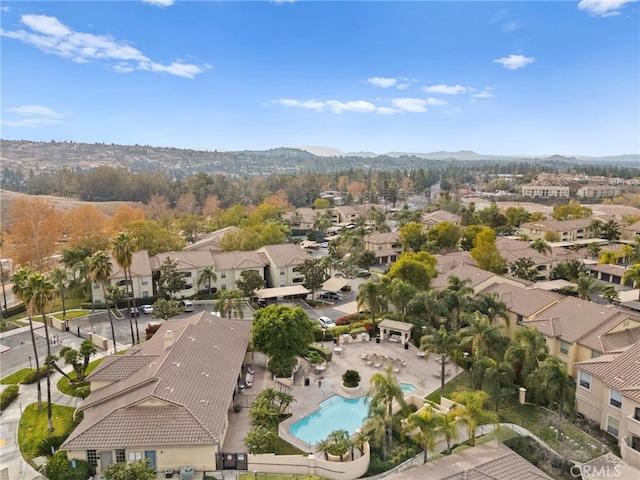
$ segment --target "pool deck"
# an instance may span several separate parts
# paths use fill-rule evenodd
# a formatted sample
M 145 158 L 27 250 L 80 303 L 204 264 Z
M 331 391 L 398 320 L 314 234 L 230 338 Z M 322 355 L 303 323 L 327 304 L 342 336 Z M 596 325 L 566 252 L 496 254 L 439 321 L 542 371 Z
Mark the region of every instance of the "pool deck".
M 405 367 L 394 366 L 401 369 L 396 375 L 399 383 L 411 383 L 417 388 L 414 394 L 423 397 L 440 388 L 440 379 L 433 375 L 440 372 L 441 365 L 435 361 L 440 356 L 432 355 L 422 358 L 418 356 L 419 349 L 411 345 L 406 350 L 402 344 L 383 341 L 379 344 L 374 341 L 349 343 L 344 345 L 342 353 L 335 353 L 324 371 L 317 372 L 310 365 L 302 364 L 302 375 L 296 375 L 296 384 L 290 389 L 295 401 L 291 407 L 292 416 L 280 425 L 280 435 L 289 442 L 305 451 L 315 450 L 314 446 L 308 444 L 289 433 L 289 428 L 292 424 L 317 410 L 320 403 L 334 395 L 338 395 L 349 398 L 356 398 L 364 395 L 369 387 L 371 376 L 375 373 L 384 372 L 384 364 L 377 368 L 368 364 L 360 356 L 376 354 L 400 359 L 406 363 Z M 242 452 L 247 450 L 242 441 L 249 430 L 248 406 L 262 388 L 275 388 L 275 382 L 266 368 L 264 355 L 258 354 L 254 366 L 255 374 L 253 386 L 242 394 L 236 396 L 236 400 L 242 407 L 239 413 L 230 412 L 229 417 L 229 427 L 222 451 L 227 452 Z M 352 393 L 346 392 L 341 385 L 342 374 L 349 369 L 357 370 L 362 378 L 359 391 Z M 451 372 L 446 378 L 447 382 L 463 371 L 454 364 L 447 364 L 446 368 Z M 325 342 L 325 347 L 333 349 L 335 345 L 330 342 Z M 304 385 L 304 378 L 309 378 L 309 386 Z

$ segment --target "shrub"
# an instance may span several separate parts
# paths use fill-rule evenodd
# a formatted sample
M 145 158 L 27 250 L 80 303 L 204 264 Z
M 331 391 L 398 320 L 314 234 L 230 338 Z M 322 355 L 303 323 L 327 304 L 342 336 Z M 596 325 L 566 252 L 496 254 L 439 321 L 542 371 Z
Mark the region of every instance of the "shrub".
M 145 332 L 146 336 L 146 340 L 149 340 L 157 331 L 160 328 L 161 324 L 150 324 L 146 327 Z
M 9 318 L 14 316 L 26 312 L 25 305 L 22 303 L 6 308 L 4 315 L 5 318 Z
M 316 352 L 322 356 L 324 360 L 328 362 L 331 361 L 332 357 L 332 351 L 324 347 L 315 345 L 310 345 L 308 348 L 310 356 L 312 352 Z
M 345 372 L 342 376 L 343 385 L 349 388 L 353 388 L 358 386 L 361 379 L 361 377 L 358 371 L 350 369 Z
M 19 395 L 19 387 L 16 385 L 9 385 L 0 395 L 0 411 L 4 411 Z
M 50 367 L 45 365 L 40 367 L 39 373 L 35 370 L 31 370 L 24 378 L 21 383 L 24 384 L 32 384 L 36 382 L 38 378 L 42 379 L 46 377 L 51 371 Z

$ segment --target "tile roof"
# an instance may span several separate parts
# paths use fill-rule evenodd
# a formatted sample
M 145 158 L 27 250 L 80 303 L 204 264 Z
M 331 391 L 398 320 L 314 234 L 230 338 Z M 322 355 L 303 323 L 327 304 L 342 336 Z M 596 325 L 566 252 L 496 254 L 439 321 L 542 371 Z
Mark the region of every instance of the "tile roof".
M 616 351 L 635 343 L 639 333 L 640 319 L 637 315 L 625 310 L 619 310 L 618 312 L 586 334 L 577 343 L 602 353 Z M 610 332 L 620 325 L 624 325 L 624 330 L 614 332 Z M 636 327 L 631 333 L 628 326 Z
M 164 261 L 169 258 L 176 263 L 178 270 L 190 270 L 213 265 L 211 252 L 208 250 L 186 250 L 184 251 L 176 251 L 160 253 L 150 258 L 150 261 L 152 270 L 159 270 Z
M 612 453 L 608 453 L 583 464 L 592 468 L 581 468 L 581 474 L 582 480 L 603 480 L 603 472 L 610 472 L 607 476 L 617 478 L 621 480 L 630 480 L 640 478 L 640 470 L 631 465 Z
M 63 449 L 108 448 L 120 448 L 132 444 L 132 439 L 148 440 L 150 445 L 171 445 L 214 444 L 220 441 L 227 427 L 227 414 L 244 360 L 251 329 L 251 320 L 223 319 L 208 313 L 201 313 L 182 320 L 165 322 L 151 339 L 125 355 L 155 357 L 151 362 L 140 362 L 143 366 L 131 375 L 93 392 L 80 407 L 86 416 L 80 425 L 65 442 Z M 164 336 L 169 330 L 174 334 L 174 344 L 166 348 Z M 115 368 L 116 362 L 111 362 L 104 370 Z M 164 419 L 173 427 L 165 426 Z
M 129 355 L 111 356 L 106 359 L 100 364 L 100 368 L 91 373 L 89 377 L 90 381 L 100 380 L 103 381 L 118 381 L 126 378 L 159 358 L 159 355 Z
M 516 453 L 497 441 L 492 441 L 433 461 L 404 471 L 386 476 L 385 479 L 392 480 L 514 480 L 552 480 L 550 477 Z
M 459 216 L 444 210 L 439 210 L 437 211 L 423 214 L 422 219 L 423 223 L 434 223 L 447 222 L 457 224 L 462 220 Z
M 209 250 L 215 252 L 221 252 L 220 241 L 225 234 L 231 232 L 241 231 L 242 229 L 236 226 L 229 226 L 206 234 L 201 237 L 195 242 L 186 246 L 183 250 Z
M 212 263 L 217 271 L 237 269 L 261 269 L 268 265 L 270 261 L 264 256 L 266 255 L 253 251 L 234 251 L 232 252 L 216 253 L 212 255 Z
M 456 276 L 462 280 L 469 279 L 470 281 L 469 286 L 474 287 L 487 280 L 497 275 L 492 273 L 467 264 L 462 264 L 435 278 L 432 282 L 432 288 L 438 290 L 442 290 L 446 288 L 448 284 L 448 278 L 451 276 Z
M 131 272 L 133 276 L 150 276 L 152 275 L 150 259 L 147 250 L 140 250 L 142 251 L 135 252 L 132 257 Z M 110 257 L 110 261 L 112 265 L 112 273 L 110 277 L 112 279 L 124 279 L 124 271 L 118 264 L 113 257 Z
M 559 232 L 572 230 L 575 229 L 587 229 L 594 218 L 584 218 L 582 219 L 578 219 L 561 221 L 557 220 L 543 220 L 536 222 L 527 222 L 522 224 L 521 228 L 537 229 L 540 230 L 551 229 Z
M 314 258 L 310 254 L 305 251 L 298 245 L 288 243 L 286 244 L 270 245 L 264 246 L 257 250 L 258 253 L 264 253 L 270 261 L 271 264 L 278 268 L 292 266 L 296 266 L 301 264 L 305 261 Z
M 394 243 L 399 242 L 400 232 L 396 231 L 392 232 L 376 232 L 365 236 L 363 241 L 374 244 L 379 244 Z
M 538 252 L 531 247 L 529 242 L 506 238 L 499 238 L 495 242 L 500 254 L 508 263 L 512 263 L 519 259 L 525 258 L 529 258 L 533 261 L 535 265 L 549 264 L 555 261 L 552 257 Z
M 500 300 L 506 305 L 508 310 L 516 314 L 525 317 L 529 317 L 562 300 L 565 296 L 536 288 L 523 288 L 512 285 L 504 284 L 493 284 L 478 293 L 493 293 L 497 294 Z
M 464 251 L 462 252 L 457 252 L 449 253 L 444 255 L 436 254 L 437 263 L 435 269 L 441 274 L 463 264 L 465 264 L 477 267 L 477 263 L 468 251 Z
M 622 394 L 640 402 L 640 342 L 637 342 L 629 347 L 623 352 L 600 357 L 575 364 L 577 368 L 600 378 L 605 385 L 620 392 Z
M 623 277 L 625 270 L 625 268 L 621 266 L 608 264 L 589 264 L 584 266 L 588 270 L 600 272 L 618 276 Z

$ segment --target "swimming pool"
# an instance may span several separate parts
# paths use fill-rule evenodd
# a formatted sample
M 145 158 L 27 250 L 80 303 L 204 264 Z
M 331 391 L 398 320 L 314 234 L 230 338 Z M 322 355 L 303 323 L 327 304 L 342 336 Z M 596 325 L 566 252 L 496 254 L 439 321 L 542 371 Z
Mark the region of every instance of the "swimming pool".
M 354 433 L 356 429 L 362 426 L 367 415 L 367 402 L 365 396 L 355 399 L 349 399 L 336 395 L 319 404 L 320 409 L 290 426 L 290 433 L 305 442 L 312 444 L 317 443 L 327 438 L 328 434 L 335 430 L 342 429 L 347 430 L 350 435 Z
M 407 394 L 413 393 L 416 389 L 416 388 L 413 384 L 407 383 L 400 383 L 399 385 L 404 393 Z

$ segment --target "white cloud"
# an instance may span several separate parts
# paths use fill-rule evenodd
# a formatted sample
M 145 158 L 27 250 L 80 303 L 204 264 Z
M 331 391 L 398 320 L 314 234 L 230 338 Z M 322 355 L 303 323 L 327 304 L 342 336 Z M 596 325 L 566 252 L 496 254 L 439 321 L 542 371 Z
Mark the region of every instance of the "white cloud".
M 504 32 L 508 33 L 516 30 L 520 28 L 522 26 L 516 21 L 508 21 L 510 22 L 503 23 L 501 27 Z
M 493 95 L 490 91 L 486 90 L 472 95 L 472 97 L 482 99 L 486 99 L 491 98 L 494 96 Z
M 71 60 L 77 63 L 86 63 L 90 61 L 99 61 L 110 64 L 111 68 L 119 72 L 130 72 L 134 70 L 145 70 L 160 73 L 165 73 L 186 78 L 192 78 L 196 75 L 204 72 L 207 67 L 175 61 L 168 65 L 164 65 L 150 59 L 137 49 L 122 41 L 118 41 L 107 35 L 96 35 L 88 33 L 76 32 L 60 22 L 56 18 L 43 15 L 23 15 L 20 20 L 33 31 L 20 30 L 10 31 L 0 30 L 0 35 L 27 43 L 47 53 Z
M 427 101 L 422 99 L 412 98 L 397 98 L 392 100 L 392 104 L 399 109 L 409 112 L 417 113 L 426 112 Z
M 10 127 L 36 127 L 46 125 L 51 125 L 63 123 L 61 120 L 65 115 L 65 114 L 57 112 L 47 107 L 40 105 L 24 105 L 26 106 L 13 107 L 8 109 L 8 112 L 16 114 L 23 117 L 28 117 L 18 120 L 2 120 L 2 125 Z
M 0 10 L 4 12 L 8 12 L 11 11 L 11 7 L 7 6 L 2 6 L 1 8 L 0 6 Z
M 174 0 L 143 0 L 144 3 L 148 3 L 157 6 L 162 7 L 166 7 L 170 6 L 174 4 Z
M 9 120 L 2 120 L 1 123 L 3 126 L 12 127 L 26 127 L 31 128 L 48 125 L 53 125 L 62 123 L 61 121 L 48 118 L 29 118 L 27 119 L 19 120 L 15 121 Z
M 376 107 L 372 103 L 364 101 L 351 101 L 343 102 L 335 100 L 328 100 L 324 102 L 315 100 L 315 99 L 303 101 L 292 99 L 279 99 L 271 101 L 273 104 L 277 104 L 289 107 L 295 107 L 319 111 L 323 111 L 325 108 L 329 108 L 333 113 L 340 114 L 344 111 L 348 111 L 364 113 L 368 113 L 376 110 Z
M 311 109 L 319 111 L 322 111 L 325 105 L 325 103 L 314 100 L 309 100 L 302 102 L 292 99 L 279 99 L 272 102 L 274 103 L 290 107 L 298 107 L 307 109 Z
M 382 88 L 387 88 L 392 87 L 396 85 L 399 80 L 395 78 L 377 77 L 367 78 L 366 82 L 374 86 Z
M 523 68 L 529 64 L 535 62 L 536 59 L 533 57 L 528 57 L 521 55 L 514 55 L 512 54 L 507 57 L 503 57 L 495 60 L 493 62 L 502 64 L 504 68 L 515 70 L 516 69 Z
M 441 84 L 439 85 L 435 85 L 421 88 L 423 91 L 429 93 L 434 93 L 451 95 L 455 95 L 465 93 L 471 90 L 473 90 L 468 87 L 464 87 L 459 85 L 451 86 Z
M 401 110 L 389 107 L 378 107 L 376 110 L 377 113 L 384 115 L 392 115 L 397 114 L 403 112 Z
M 411 85 L 408 83 L 401 83 L 403 84 L 398 84 L 396 87 L 397 89 L 402 90 L 406 89 Z
M 433 98 L 431 97 L 426 100 L 428 105 L 435 106 L 445 105 L 449 103 L 447 101 L 436 98 Z
M 591 16 L 607 17 L 619 15 L 620 14 L 619 10 L 627 3 L 634 3 L 639 0 L 581 0 L 578 5 L 579 10 L 584 10 Z
M 37 116 L 55 118 L 59 118 L 63 117 L 63 114 L 54 111 L 47 107 L 39 105 L 24 105 L 26 106 L 14 107 L 7 110 L 10 112 L 15 113 L 19 115 L 26 116 Z

